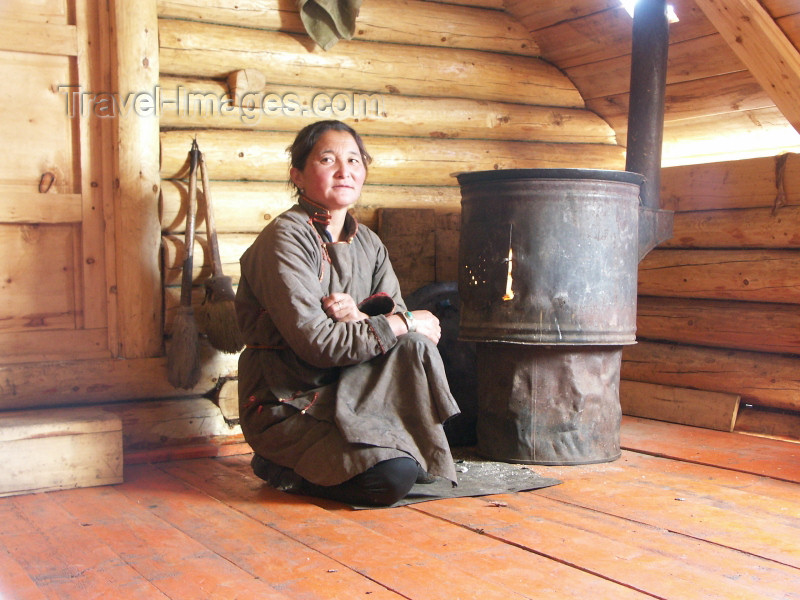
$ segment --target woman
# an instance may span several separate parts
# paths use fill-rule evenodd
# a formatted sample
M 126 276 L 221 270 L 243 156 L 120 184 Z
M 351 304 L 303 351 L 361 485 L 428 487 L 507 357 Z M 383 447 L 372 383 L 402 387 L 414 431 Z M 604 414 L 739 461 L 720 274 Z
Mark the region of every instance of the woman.
M 438 319 L 428 311 L 407 312 L 385 248 L 373 231 L 359 224 L 347 211 L 359 198 L 371 159 L 356 131 L 340 121 L 320 121 L 302 129 L 291 146 L 290 180 L 297 194 L 297 204 L 271 222 L 241 258 L 241 276 L 236 299 L 238 321 L 247 346 L 239 358 L 240 421 L 245 438 L 254 450 L 253 471 L 277 488 L 358 504 L 391 505 L 406 495 L 414 483 L 439 475 L 456 483 L 455 468 L 441 424 L 459 411 L 447 384 L 437 345 L 441 334 Z

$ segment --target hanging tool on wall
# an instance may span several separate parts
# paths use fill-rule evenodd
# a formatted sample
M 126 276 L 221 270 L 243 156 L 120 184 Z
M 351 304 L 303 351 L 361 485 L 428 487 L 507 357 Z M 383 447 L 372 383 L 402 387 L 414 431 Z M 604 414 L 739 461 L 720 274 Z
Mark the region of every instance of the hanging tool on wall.
M 206 163 L 203 153 L 199 153 L 199 161 L 206 212 L 206 224 L 208 241 L 212 262 L 212 275 L 205 282 L 205 296 L 200 313 L 201 328 L 206 334 L 211 345 L 218 350 L 230 353 L 235 353 L 241 350 L 244 345 L 237 323 L 234 303 L 235 297 L 231 278 L 223 274 L 214 216 L 212 199 Z
M 167 349 L 167 370 L 169 383 L 177 388 L 190 389 L 196 385 L 200 378 L 199 337 L 192 304 L 193 257 L 197 200 L 197 170 L 199 159 L 199 149 L 195 140 L 193 140 L 190 156 L 189 188 L 185 236 L 185 256 L 182 268 L 181 290 L 180 303 L 173 323 L 171 339 Z

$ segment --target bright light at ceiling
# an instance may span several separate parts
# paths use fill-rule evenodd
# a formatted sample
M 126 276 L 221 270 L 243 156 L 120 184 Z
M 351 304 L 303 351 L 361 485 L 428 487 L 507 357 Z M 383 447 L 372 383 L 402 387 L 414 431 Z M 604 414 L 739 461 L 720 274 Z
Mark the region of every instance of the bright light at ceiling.
M 621 0 L 622 5 L 631 17 L 633 17 L 635 6 L 639 0 Z M 674 10 L 673 5 L 667 5 L 667 15 L 669 23 L 673 23 L 678 22 L 678 18 Z

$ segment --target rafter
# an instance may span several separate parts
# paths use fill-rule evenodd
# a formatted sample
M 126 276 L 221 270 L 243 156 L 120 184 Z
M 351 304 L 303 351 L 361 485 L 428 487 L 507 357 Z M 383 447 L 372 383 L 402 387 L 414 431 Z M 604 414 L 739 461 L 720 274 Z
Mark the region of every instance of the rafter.
M 800 53 L 757 0 L 695 0 L 698 5 L 783 114 L 796 130 L 800 131 Z

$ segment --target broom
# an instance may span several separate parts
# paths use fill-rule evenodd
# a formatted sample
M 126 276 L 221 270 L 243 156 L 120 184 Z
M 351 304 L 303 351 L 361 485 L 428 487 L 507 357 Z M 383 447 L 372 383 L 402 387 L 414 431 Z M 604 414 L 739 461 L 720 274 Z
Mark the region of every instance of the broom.
M 204 155 L 200 153 L 199 160 L 206 210 L 206 225 L 209 248 L 212 260 L 212 269 L 211 276 L 204 283 L 206 293 L 201 309 L 200 321 L 211 345 L 218 350 L 229 353 L 235 353 L 241 350 L 244 345 L 237 323 L 235 307 L 235 296 L 231 277 L 223 275 L 208 175 Z
M 193 388 L 200 378 L 199 341 L 197 325 L 195 321 L 191 297 L 192 288 L 195 217 L 197 201 L 197 171 L 199 152 L 198 147 L 194 139 L 190 153 L 189 194 L 187 212 L 185 238 L 185 256 L 182 268 L 182 274 L 180 304 L 173 323 L 171 339 L 167 354 L 167 364 L 168 380 L 174 387 L 188 389 Z

